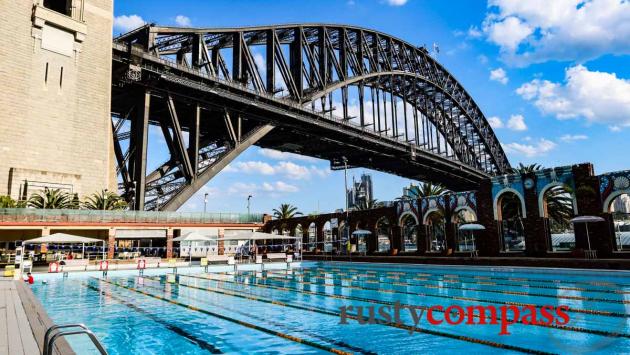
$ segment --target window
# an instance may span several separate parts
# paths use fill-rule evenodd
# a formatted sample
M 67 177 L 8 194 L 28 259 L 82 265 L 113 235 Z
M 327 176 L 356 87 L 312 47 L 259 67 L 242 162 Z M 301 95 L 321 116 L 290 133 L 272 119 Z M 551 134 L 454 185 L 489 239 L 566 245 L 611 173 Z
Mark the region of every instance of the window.
M 48 76 L 49 67 L 49 63 L 46 63 L 45 70 L 45 75 L 44 80 L 45 78 L 45 84 L 47 84 Z
M 51 10 L 58 12 L 67 16 L 71 16 L 71 4 L 72 0 L 44 0 L 44 7 L 45 7 Z
M 59 84 L 60 88 L 62 88 L 63 82 L 63 67 L 61 67 L 60 72 L 60 77 Z

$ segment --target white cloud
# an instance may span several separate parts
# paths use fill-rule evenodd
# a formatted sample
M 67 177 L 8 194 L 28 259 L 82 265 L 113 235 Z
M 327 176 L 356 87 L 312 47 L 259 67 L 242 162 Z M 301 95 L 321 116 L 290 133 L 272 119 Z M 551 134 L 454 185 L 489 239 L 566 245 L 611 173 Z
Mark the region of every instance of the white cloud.
M 516 17 L 510 16 L 498 22 L 495 22 L 485 27 L 489 40 L 497 44 L 505 50 L 513 52 L 523 40 L 533 33 L 533 29 Z
M 177 15 L 175 18 L 175 22 L 178 26 L 185 27 L 191 27 L 192 25 L 190 18 L 186 17 L 188 16 L 181 15 Z
M 557 144 L 553 142 L 546 139 L 540 139 L 537 143 L 533 144 L 522 144 L 514 142 L 502 145 L 505 151 L 509 153 L 520 155 L 530 158 L 536 157 L 544 155 L 555 148 Z
M 503 60 L 515 65 L 521 66 L 553 60 L 573 60 L 584 61 L 608 54 L 630 54 L 630 0 L 529 0 L 525 1 L 515 0 L 489 0 L 488 4 L 490 8 L 483 23 L 483 29 L 487 36 L 488 40 L 500 46 Z
M 274 187 L 275 191 L 282 192 L 290 192 L 288 193 L 300 191 L 299 190 L 299 188 L 295 186 L 281 181 L 277 181 Z
M 282 161 L 275 165 L 260 161 L 247 161 L 245 162 L 239 162 L 228 165 L 228 166 L 222 170 L 225 172 L 233 173 L 237 172 L 249 174 L 272 175 L 282 175 L 293 180 L 308 180 L 315 176 L 324 178 L 330 174 L 329 169 L 323 169 L 319 168 L 314 165 L 309 166 L 305 166 L 286 161 Z
M 264 195 L 276 197 L 288 193 L 294 193 L 299 191 L 299 187 L 280 181 L 274 182 L 264 182 L 260 184 L 236 182 L 229 186 L 227 190 L 228 194 L 232 195 L 247 196 L 252 195 L 257 196 Z
M 564 83 L 556 83 L 546 80 L 535 79 L 528 83 L 524 84 L 515 91 L 526 100 L 532 101 L 535 106 L 545 114 L 552 115 L 559 119 L 585 118 L 590 122 L 602 123 L 615 126 L 626 127 L 630 126 L 630 80 L 619 78 L 613 73 L 590 71 L 582 65 L 577 65 L 566 70 Z
M 499 117 L 495 116 L 492 116 L 487 119 L 488 122 L 493 129 L 497 129 L 505 127 L 502 121 Z
M 572 135 L 568 134 L 561 136 L 560 139 L 565 142 L 576 142 L 574 141 L 584 140 L 588 139 L 588 136 L 584 135 Z
M 612 132 L 619 132 L 621 131 L 621 127 L 614 125 L 610 126 L 609 125 L 609 130 Z
M 525 124 L 524 117 L 521 115 L 512 115 L 509 119 L 507 123 L 507 127 L 512 130 L 517 131 L 523 131 L 527 130 L 527 125 Z
M 319 160 L 312 157 L 304 156 L 292 153 L 287 152 L 283 152 L 271 149 L 266 148 L 262 148 L 257 152 L 263 156 L 271 159 L 278 160 L 296 160 L 300 161 L 315 162 Z
M 408 0 L 387 0 L 387 4 L 393 6 L 402 6 L 406 4 Z
M 140 16 L 136 15 L 122 15 L 120 16 L 115 16 L 113 24 L 114 28 L 120 32 L 128 32 L 132 30 L 142 26 L 146 23 Z
M 480 38 L 483 34 L 483 32 L 476 26 L 470 26 L 467 32 L 467 36 L 470 38 Z
M 509 79 L 507 76 L 507 74 L 503 68 L 498 68 L 494 70 L 491 70 L 489 79 L 495 81 L 496 81 L 504 85 L 508 83 Z
M 478 61 L 482 64 L 484 64 L 488 63 L 488 57 L 482 54 L 477 57 Z
M 251 174 L 273 175 L 276 171 L 273 166 L 265 162 L 257 161 L 248 161 L 246 162 L 238 162 L 231 165 L 230 171 L 236 171 Z

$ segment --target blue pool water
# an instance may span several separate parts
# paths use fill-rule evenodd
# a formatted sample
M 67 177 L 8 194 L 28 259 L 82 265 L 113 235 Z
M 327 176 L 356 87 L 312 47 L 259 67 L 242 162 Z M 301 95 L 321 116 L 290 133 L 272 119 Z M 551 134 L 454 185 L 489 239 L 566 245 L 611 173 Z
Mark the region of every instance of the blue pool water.
M 105 279 L 99 274 L 75 274 L 66 279 L 43 274 L 32 288 L 55 323 L 84 323 L 97 334 L 111 354 L 181 354 L 236 353 L 285 354 L 320 353 L 331 351 L 363 354 L 388 353 L 440 353 L 463 352 L 477 354 L 502 352 L 591 353 L 613 354 L 630 353 L 630 272 L 518 268 L 462 267 L 344 263 L 304 263 L 300 269 L 282 270 L 203 273 L 201 269 L 180 269 L 175 283 L 166 283 L 166 270 L 141 277 L 136 272 L 112 273 Z M 548 306 L 568 305 L 569 322 L 564 325 L 527 325 L 519 323 L 508 326 L 510 335 L 499 335 L 501 325 L 429 323 L 426 310 L 420 317 L 414 332 L 409 331 L 415 320 L 407 309 L 400 310 L 400 325 L 394 321 L 393 310 L 397 301 L 402 305 L 425 306 L 462 306 L 515 306 L 523 311 L 523 305 Z M 365 320 L 369 317 L 368 306 L 375 306 L 375 319 L 380 319 L 382 324 L 361 324 L 352 317 L 361 305 Z M 69 341 L 78 354 L 95 353 L 86 340 L 76 336 Z M 378 308 L 389 306 L 391 321 L 379 316 Z M 347 312 L 346 324 L 339 324 L 342 306 L 353 306 Z M 443 321 L 445 314 L 438 311 L 433 313 L 435 319 Z M 506 321 L 515 314 L 508 310 Z

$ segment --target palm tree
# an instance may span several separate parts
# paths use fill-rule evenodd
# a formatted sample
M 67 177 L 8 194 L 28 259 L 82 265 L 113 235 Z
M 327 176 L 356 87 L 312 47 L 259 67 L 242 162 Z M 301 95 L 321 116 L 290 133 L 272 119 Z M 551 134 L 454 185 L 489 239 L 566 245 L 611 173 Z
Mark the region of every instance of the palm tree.
M 544 200 L 546 204 L 547 217 L 563 228 L 567 226 L 570 222 L 569 221 L 573 216 L 573 191 L 569 186 L 563 185 L 565 186 L 554 186 L 545 192 Z M 523 163 L 519 163 L 518 167 L 512 169 L 512 173 L 521 173 L 519 174 L 534 173 L 544 169 L 543 165 L 537 164 L 524 165 Z
M 440 184 L 436 184 L 429 182 L 422 182 L 418 185 L 414 185 L 412 182 L 407 189 L 407 194 L 398 198 L 400 200 L 417 199 L 432 196 L 443 195 L 450 191 Z
M 9 196 L 3 195 L 4 196 L 0 196 L 0 208 L 15 208 L 16 206 L 16 201 Z
M 545 192 L 545 196 L 544 200 L 546 203 L 546 209 L 548 218 L 552 220 L 561 228 L 566 229 L 570 223 L 570 220 L 573 216 L 574 211 L 573 206 L 572 189 L 566 185 L 564 186 L 554 186 Z
M 542 165 L 538 164 L 523 165 L 525 164 L 519 162 L 519 166 L 515 168 L 512 168 L 512 173 L 519 173 L 521 174 L 532 173 L 543 169 Z
M 127 204 L 121 196 L 113 192 L 109 191 L 106 189 L 96 193 L 94 193 L 85 199 L 83 203 L 83 207 L 90 210 L 121 210 L 126 208 Z
M 76 208 L 74 201 L 74 195 L 59 189 L 51 189 L 45 188 L 44 191 L 40 191 L 31 195 L 27 203 L 28 207 L 43 209 L 69 209 Z
M 383 204 L 376 199 L 372 199 L 374 200 L 362 200 L 352 208 L 351 209 L 358 211 L 360 211 L 378 208 L 383 206 Z
M 281 204 L 278 209 L 273 209 L 273 214 L 274 218 L 279 219 L 287 219 L 295 217 L 299 215 L 303 215 L 302 213 L 298 211 L 298 208 L 290 204 Z

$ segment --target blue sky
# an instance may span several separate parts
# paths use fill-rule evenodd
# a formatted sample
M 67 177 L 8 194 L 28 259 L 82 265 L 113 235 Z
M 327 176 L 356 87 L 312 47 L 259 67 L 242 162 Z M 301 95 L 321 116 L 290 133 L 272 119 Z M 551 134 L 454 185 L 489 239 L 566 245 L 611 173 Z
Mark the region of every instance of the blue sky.
M 375 29 L 401 38 L 413 44 L 439 47 L 437 58 L 465 87 L 491 122 L 512 163 L 539 163 L 547 167 L 586 162 L 593 162 L 597 173 L 630 169 L 630 25 L 630 2 L 621 0 L 500 0 L 478 1 L 366 0 L 275 1 L 217 0 L 210 1 L 192 0 L 166 1 L 127 0 L 115 2 L 115 34 L 148 22 L 169 25 L 213 27 L 315 22 L 349 24 Z M 246 208 L 246 197 L 252 193 L 252 211 L 267 212 L 285 202 L 298 206 L 303 213 L 331 211 L 344 205 L 343 172 L 331 172 L 327 161 L 283 154 L 254 147 L 248 150 L 193 197 L 181 210 L 203 211 L 203 194 L 209 193 L 208 211 L 244 212 Z M 352 169 L 348 175 L 358 177 L 363 171 L 372 174 L 377 200 L 391 200 L 400 195 L 402 187 L 409 184 L 410 180 L 363 169 Z M 149 168 L 163 161 L 164 147 L 157 131 L 151 133 Z

